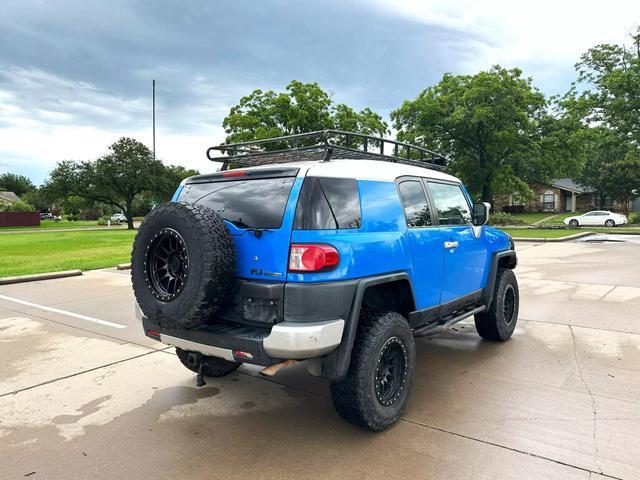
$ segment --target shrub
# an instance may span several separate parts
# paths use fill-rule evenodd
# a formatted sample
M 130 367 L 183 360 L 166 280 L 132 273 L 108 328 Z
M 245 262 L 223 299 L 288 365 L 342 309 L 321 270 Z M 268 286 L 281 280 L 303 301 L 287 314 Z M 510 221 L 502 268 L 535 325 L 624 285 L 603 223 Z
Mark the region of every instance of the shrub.
M 490 215 L 489 224 L 494 225 L 498 225 L 502 226 L 506 225 L 515 226 L 523 226 L 528 224 L 525 221 L 511 214 L 502 212 L 497 212 Z
M 640 224 L 640 212 L 632 212 L 631 214 L 630 212 L 629 218 L 628 220 L 630 224 Z
M 36 210 L 33 206 L 26 202 L 20 200 L 10 203 L 0 202 L 0 211 L 5 212 L 33 212 Z
M 71 214 L 66 216 L 66 220 L 71 221 L 75 221 L 79 220 L 79 218 L 77 214 Z

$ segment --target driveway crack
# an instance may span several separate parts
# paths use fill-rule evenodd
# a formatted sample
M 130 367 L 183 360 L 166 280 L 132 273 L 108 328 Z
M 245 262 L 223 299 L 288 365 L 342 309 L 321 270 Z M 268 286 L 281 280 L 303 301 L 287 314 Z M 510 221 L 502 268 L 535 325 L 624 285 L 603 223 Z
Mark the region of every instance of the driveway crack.
M 593 455 L 593 461 L 600 474 L 604 474 L 598 462 L 598 458 L 599 452 L 597 438 L 597 425 L 598 415 L 596 403 L 596 399 L 584 377 L 583 368 L 582 364 L 578 356 L 577 345 L 577 341 L 573 327 L 568 324 L 572 339 L 572 351 L 577 370 L 581 381 L 584 387 L 591 399 L 592 409 L 593 415 L 592 419 Z

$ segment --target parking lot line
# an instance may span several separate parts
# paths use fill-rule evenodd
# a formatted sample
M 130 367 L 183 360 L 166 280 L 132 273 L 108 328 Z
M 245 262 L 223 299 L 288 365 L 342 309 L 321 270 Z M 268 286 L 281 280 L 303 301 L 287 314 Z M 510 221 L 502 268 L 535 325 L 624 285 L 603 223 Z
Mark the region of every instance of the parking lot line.
M 92 317 L 71 312 L 55 308 L 26 301 L 0 294 L 0 299 L 24 305 L 30 307 L 75 318 L 93 323 L 118 329 L 122 329 L 126 328 L 126 325 L 99 319 Z

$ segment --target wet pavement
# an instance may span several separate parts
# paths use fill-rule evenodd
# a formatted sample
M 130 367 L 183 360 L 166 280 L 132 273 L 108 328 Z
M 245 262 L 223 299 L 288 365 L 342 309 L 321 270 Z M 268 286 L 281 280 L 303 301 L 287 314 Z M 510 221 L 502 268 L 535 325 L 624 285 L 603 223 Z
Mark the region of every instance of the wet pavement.
M 309 376 L 302 364 L 286 369 L 269 381 L 257 375 L 257 367 L 245 367 L 223 379 L 207 379 L 207 387 L 196 389 L 194 375 L 180 365 L 172 350 L 143 336 L 134 315 L 128 272 L 109 270 L 89 272 L 80 277 L 0 287 L 0 478 L 60 479 L 145 478 L 189 479 L 234 478 L 340 478 L 537 479 L 640 478 L 640 246 L 634 242 L 518 244 L 521 309 L 518 327 L 511 341 L 499 345 L 479 340 L 472 322 L 465 322 L 439 337 L 417 340 L 417 380 L 404 418 L 387 432 L 372 434 L 346 424 L 333 412 L 326 381 Z

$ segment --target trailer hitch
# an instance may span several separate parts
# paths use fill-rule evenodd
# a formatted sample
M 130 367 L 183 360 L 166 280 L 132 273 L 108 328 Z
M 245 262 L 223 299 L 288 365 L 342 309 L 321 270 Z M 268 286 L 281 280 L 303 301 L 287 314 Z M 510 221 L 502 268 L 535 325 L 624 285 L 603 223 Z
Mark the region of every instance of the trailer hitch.
M 202 354 L 195 352 L 188 352 L 187 362 L 190 368 L 197 368 L 196 377 L 196 387 L 202 387 L 206 385 L 204 378 L 203 370 L 206 360 L 206 359 Z

